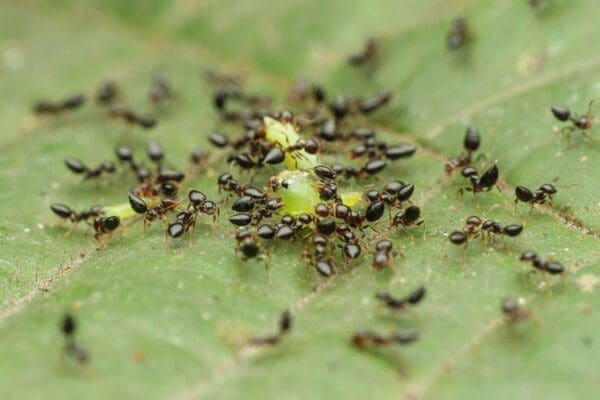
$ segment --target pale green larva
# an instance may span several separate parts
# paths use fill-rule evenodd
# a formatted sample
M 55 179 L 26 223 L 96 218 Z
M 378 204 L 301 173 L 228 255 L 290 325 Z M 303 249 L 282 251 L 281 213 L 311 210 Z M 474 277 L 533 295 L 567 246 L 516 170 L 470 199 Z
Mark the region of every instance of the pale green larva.
M 310 170 L 286 170 L 270 178 L 269 183 L 269 189 L 281 199 L 284 205 L 283 212 L 294 216 L 304 213 L 313 214 L 316 205 L 323 202 L 320 197 L 319 190 L 319 178 Z M 362 201 L 362 195 L 358 192 L 347 192 L 339 194 L 343 203 L 348 206 L 351 207 Z
M 277 145 L 283 149 L 285 149 L 296 144 L 301 138 L 294 127 L 292 123 L 279 121 L 269 117 L 263 119 L 266 133 L 265 138 L 269 141 Z M 290 170 L 305 169 L 310 169 L 320 164 L 319 158 L 317 154 L 310 154 L 303 149 L 286 152 L 285 159 L 286 168 Z
M 270 178 L 269 183 L 270 190 L 280 197 L 284 205 L 282 211 L 293 216 L 303 213 L 313 214 L 316 204 L 323 202 L 320 197 L 318 188 L 319 178 L 313 173 L 313 168 L 321 164 L 318 155 L 309 154 L 304 149 L 286 152 L 285 164 L 288 169 Z M 292 123 L 284 123 L 266 116 L 263 120 L 266 128 L 266 139 L 284 148 L 295 144 L 301 139 Z M 361 202 L 361 194 L 357 192 L 349 192 L 340 195 L 344 204 L 351 207 Z

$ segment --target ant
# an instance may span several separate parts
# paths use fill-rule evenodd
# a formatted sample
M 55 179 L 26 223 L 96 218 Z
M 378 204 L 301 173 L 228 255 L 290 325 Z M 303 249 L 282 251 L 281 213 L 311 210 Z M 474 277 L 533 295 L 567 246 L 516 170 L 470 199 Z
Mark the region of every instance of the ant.
M 219 209 L 214 201 L 208 200 L 207 199 L 205 194 L 193 188 L 188 194 L 188 198 L 189 202 L 188 206 L 188 210 L 192 209 L 196 213 L 203 213 L 209 215 L 213 217 L 213 222 L 215 222 L 219 214 Z
M 122 106 L 115 106 L 110 109 L 110 115 L 116 118 L 120 118 L 126 122 L 131 124 L 135 124 L 145 129 L 149 129 L 154 128 L 157 122 L 155 118 L 150 116 L 142 116 L 133 111 Z
M 312 254 L 306 250 L 302 254 L 309 258 L 314 264 L 316 271 L 322 276 L 329 277 L 335 273 L 332 260 L 328 259 L 327 256 L 329 244 L 329 240 L 327 236 L 322 234 L 317 233 L 312 237 L 310 245 L 312 250 Z
M 75 339 L 75 335 L 77 327 L 77 322 L 74 316 L 70 314 L 66 314 L 61 321 L 60 328 L 66 342 L 64 348 L 65 353 L 81 364 L 87 364 L 89 361 L 89 356 L 86 350 L 77 343 Z
M 162 74 L 157 74 L 154 78 L 153 85 L 149 94 L 149 98 L 150 102 L 156 105 L 160 103 L 173 97 L 172 89 L 166 77 Z
M 560 106 L 555 106 L 551 107 L 552 114 L 560 121 L 565 122 L 569 120 L 572 124 L 572 126 L 564 129 L 568 134 L 572 131 L 576 129 L 580 131 L 589 137 L 589 133 L 585 132 L 592 127 L 592 116 L 591 111 L 592 105 L 594 100 L 590 100 L 586 114 L 582 115 L 577 115 L 572 113 L 568 108 Z
M 424 286 L 420 286 L 408 295 L 405 297 L 399 299 L 394 297 L 386 292 L 380 292 L 376 294 L 376 299 L 381 301 L 389 308 L 395 310 L 404 309 L 408 305 L 415 305 L 419 303 L 425 296 L 426 290 Z
M 452 171 L 458 168 L 465 167 L 471 165 L 472 161 L 472 153 L 477 150 L 480 146 L 481 142 L 480 134 L 475 126 L 469 126 L 466 131 L 465 136 L 463 142 L 463 146 L 466 152 L 459 155 L 459 156 L 451 158 L 445 163 L 444 168 L 447 174 L 450 175 Z
M 361 114 L 365 115 L 370 113 L 374 111 L 387 104 L 391 99 L 394 94 L 390 91 L 384 91 L 373 96 L 369 98 L 362 100 L 358 105 L 358 109 Z
M 353 66 L 358 66 L 363 65 L 370 61 L 372 61 L 377 57 L 379 45 L 379 42 L 376 38 L 372 37 L 368 38 L 361 52 L 351 55 L 348 59 L 348 63 Z
M 382 205 L 387 204 L 394 207 L 399 208 L 401 207 L 401 203 L 405 201 L 409 201 L 414 191 L 414 184 L 407 184 L 401 181 L 390 181 L 385 185 L 381 191 L 373 190 L 368 191 L 365 196 L 369 203 L 366 210 L 366 216 L 368 221 L 372 222 L 369 218 L 369 210 L 377 211 L 375 215 L 379 214 L 379 212 L 383 213 Z M 373 220 L 377 220 L 382 216 L 380 215 Z
M 532 210 L 535 204 L 543 204 L 548 200 L 552 205 L 552 195 L 558 192 L 555 186 L 546 183 L 542 185 L 534 192 L 527 188 L 523 186 L 517 186 L 515 189 L 515 193 L 516 197 L 514 201 L 515 213 L 518 201 L 531 204 Z
M 489 237 L 493 234 L 504 235 L 512 237 L 516 237 L 521 233 L 523 229 L 523 225 L 513 224 L 505 226 L 504 227 L 500 224 L 493 220 L 487 220 L 481 224 L 481 231 L 487 231 Z
M 189 204 L 186 210 L 180 210 L 175 217 L 175 221 L 168 225 L 166 230 L 169 236 L 173 238 L 179 237 L 186 232 L 190 231 L 190 245 L 197 218 L 199 213 L 202 213 L 213 216 L 213 222 L 215 222 L 219 212 L 217 205 L 212 200 L 207 200 L 205 194 L 197 190 L 193 189 L 188 193 Z
M 391 241 L 386 239 L 381 239 L 376 243 L 375 247 L 375 251 L 372 262 L 371 267 L 377 270 L 381 270 L 390 265 L 391 261 L 397 252 L 393 249 L 393 245 Z
M 85 95 L 81 94 L 77 94 L 69 97 L 63 100 L 55 102 L 43 100 L 35 104 L 34 109 L 34 113 L 40 115 L 49 114 L 56 115 L 67 111 L 71 111 L 81 107 L 86 101 Z
M 454 244 L 459 245 L 466 243 L 469 237 L 473 236 L 477 236 L 481 233 L 476 230 L 482 225 L 482 221 L 479 217 L 475 216 L 471 216 L 467 218 L 465 224 L 465 228 L 461 231 L 456 231 L 452 232 L 449 236 L 449 240 Z
M 468 166 L 464 168 L 461 172 L 463 176 L 470 179 L 471 186 L 458 189 L 458 195 L 462 196 L 464 191 L 471 191 L 475 195 L 480 192 L 488 192 L 496 185 L 499 191 L 501 191 L 497 184 L 499 173 L 496 163 L 489 168 L 479 177 L 476 169 Z
M 503 226 L 493 220 L 487 220 L 483 222 L 478 216 L 471 216 L 466 219 L 464 230 L 460 231 L 455 231 L 450 234 L 449 237 L 450 242 L 454 244 L 459 245 L 467 243 L 469 237 L 475 237 L 480 235 L 484 231 L 488 232 L 488 238 L 492 233 L 495 234 L 504 235 L 512 237 L 518 236 L 522 232 L 523 226 L 514 224 L 503 227 Z
M 134 212 L 138 214 L 145 214 L 144 225 L 144 234 L 147 228 L 147 224 L 157 219 L 163 219 L 164 223 L 164 217 L 168 212 L 173 211 L 179 206 L 178 202 L 175 200 L 167 198 L 163 198 L 159 203 L 150 208 L 147 202 L 141 198 L 129 192 L 129 203 Z
M 89 209 L 78 213 L 73 210 L 69 207 L 65 205 L 61 204 L 52 204 L 51 209 L 57 216 L 61 218 L 70 220 L 72 223 L 76 224 L 81 221 L 86 221 L 87 223 L 90 218 L 95 218 L 101 216 L 103 213 L 102 207 L 98 206 L 93 206 Z
M 403 212 L 399 212 L 395 214 L 392 220 L 391 225 L 393 227 L 401 226 L 407 228 L 410 226 L 417 226 L 423 224 L 424 222 L 423 220 L 419 220 L 421 211 L 419 207 L 413 205 L 406 208 Z
M 209 133 L 208 138 L 211 144 L 212 144 L 216 147 L 221 148 L 225 147 L 229 144 L 229 140 L 228 137 L 221 133 L 215 132 L 211 132 L 213 133 Z
M 407 344 L 416 341 L 419 337 L 418 332 L 411 330 L 401 331 L 393 332 L 386 336 L 370 331 L 360 331 L 354 334 L 351 339 L 351 342 L 355 347 L 362 348 L 372 345 L 376 346 L 394 344 L 394 343 L 401 344 Z
M 196 221 L 197 214 L 191 212 L 187 210 L 180 210 L 177 214 L 174 221 L 168 225 L 167 230 L 168 235 L 172 238 L 177 238 L 181 236 L 186 232 L 190 231 L 190 242 L 192 237 Z
M 104 236 L 108 235 L 109 239 L 112 237 L 112 233 L 119 227 L 123 230 L 120 220 L 119 216 L 111 216 L 107 217 L 97 217 L 94 222 L 93 226 L 95 231 L 94 238 L 98 241 L 102 248 L 107 248 L 106 243 L 103 238 Z
M 245 261 L 254 258 L 262 260 L 265 264 L 265 268 L 268 269 L 269 265 L 266 256 L 260 254 L 260 247 L 256 239 L 255 235 L 248 231 L 240 230 L 235 235 L 236 247 L 235 252 L 242 252 L 242 259 Z
M 555 261 L 544 261 L 532 251 L 524 251 L 520 257 L 520 261 L 530 261 L 533 267 L 541 271 L 549 273 L 553 275 L 558 274 L 562 274 L 565 270 L 564 266 L 560 263 Z
M 196 149 L 192 151 L 192 152 L 189 159 L 191 164 L 195 166 L 205 166 L 209 158 L 209 154 L 202 149 Z
M 77 174 L 83 174 L 84 180 L 88 180 L 100 177 L 104 173 L 115 173 L 115 166 L 113 162 L 107 161 L 100 164 L 94 168 L 90 168 L 81 161 L 75 158 L 68 157 L 64 159 L 65 166 L 74 173 Z
M 115 82 L 111 81 L 107 81 L 101 85 L 98 89 L 96 93 L 95 99 L 97 104 L 102 105 L 111 105 L 118 96 L 119 92 L 118 88 Z
M 292 327 L 292 317 L 290 312 L 287 310 L 281 314 L 278 325 L 278 329 L 277 333 L 270 335 L 262 337 L 254 337 L 250 339 L 249 343 L 253 345 L 275 345 L 279 343 L 284 335 L 288 334 Z
M 446 40 L 446 45 L 449 50 L 456 50 L 464 46 L 469 41 L 470 37 L 470 32 L 468 24 L 466 18 L 460 17 L 454 20 L 451 28 L 447 35 Z
M 150 141 L 147 146 L 146 152 L 149 159 L 154 162 L 154 163 L 159 164 L 161 163 L 164 157 L 164 151 L 162 147 L 158 142 L 154 141 Z
M 503 314 L 512 322 L 517 322 L 529 318 L 531 314 L 530 310 L 523 308 L 521 302 L 514 298 L 504 298 L 501 303 L 501 309 Z

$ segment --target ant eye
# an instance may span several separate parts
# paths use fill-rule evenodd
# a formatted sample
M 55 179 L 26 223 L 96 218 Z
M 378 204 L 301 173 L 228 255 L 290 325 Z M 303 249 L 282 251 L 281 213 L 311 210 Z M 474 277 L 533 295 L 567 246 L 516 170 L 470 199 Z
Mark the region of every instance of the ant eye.
M 287 181 L 283 181 L 281 184 L 282 187 L 286 189 L 289 189 L 289 183 Z

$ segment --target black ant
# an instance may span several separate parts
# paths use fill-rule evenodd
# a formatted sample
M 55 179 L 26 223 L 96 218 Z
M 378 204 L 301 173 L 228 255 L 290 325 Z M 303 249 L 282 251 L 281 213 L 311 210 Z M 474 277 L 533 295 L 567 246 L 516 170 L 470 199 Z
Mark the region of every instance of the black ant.
M 384 91 L 364 100 L 360 101 L 358 105 L 358 109 L 360 113 L 365 115 L 370 113 L 374 111 L 387 104 L 391 99 L 394 94 L 390 91 Z
M 387 239 L 382 239 L 377 242 L 375 246 L 375 250 L 371 266 L 375 269 L 379 271 L 390 265 L 393 258 L 397 252 L 393 249 L 393 245 L 391 241 Z
M 74 316 L 66 314 L 63 318 L 61 322 L 60 327 L 62 333 L 65 338 L 65 344 L 64 349 L 65 353 L 81 364 L 87 364 L 90 358 L 87 351 L 77 343 L 75 339 L 75 335 L 77 328 L 77 322 Z
M 167 213 L 175 210 L 179 205 L 177 201 L 169 198 L 164 198 L 157 204 L 150 208 L 147 202 L 141 198 L 129 192 L 129 202 L 132 209 L 138 214 L 145 214 L 144 225 L 144 233 L 148 223 L 158 219 L 163 219 L 164 223 L 164 217 Z
M 189 202 L 188 206 L 188 210 L 192 210 L 196 213 L 201 213 L 209 215 L 213 217 L 213 222 L 215 222 L 219 214 L 219 209 L 217 205 L 214 201 L 207 200 L 206 196 L 203 192 L 193 189 L 188 193 L 188 198 Z
M 479 217 L 475 216 L 471 216 L 466 219 L 464 230 L 460 231 L 456 231 L 452 232 L 449 236 L 449 240 L 454 244 L 458 245 L 466 243 L 469 237 L 473 236 L 477 236 L 481 233 L 478 230 L 482 223 L 482 221 Z
M 146 150 L 148 158 L 152 161 L 157 164 L 161 163 L 164 157 L 164 151 L 162 147 L 159 143 L 154 141 L 150 141 L 147 146 Z
M 322 234 L 317 233 L 312 237 L 310 245 L 312 252 L 305 250 L 303 255 L 308 257 L 314 264 L 316 271 L 322 276 L 329 277 L 335 273 L 332 260 L 328 259 L 327 257 L 329 245 L 329 240 L 327 236 Z
M 191 152 L 189 159 L 191 164 L 195 166 L 205 166 L 209 158 L 209 154 L 205 151 L 202 149 L 196 149 Z
M 173 97 L 172 89 L 166 77 L 162 74 L 157 74 L 154 78 L 153 85 L 149 94 L 149 100 L 155 105 L 160 103 Z
M 319 274 L 325 277 L 329 277 L 335 273 L 331 260 L 321 259 L 322 260 L 318 260 L 315 264 L 315 268 Z
M 278 329 L 277 333 L 270 335 L 262 337 L 254 337 L 249 340 L 250 344 L 255 345 L 275 345 L 279 343 L 284 335 L 288 333 L 292 327 L 292 317 L 290 312 L 287 310 L 281 314 L 278 325 Z
M 546 183 L 542 185 L 534 192 L 527 188 L 523 186 L 517 186 L 515 189 L 515 193 L 516 197 L 514 201 L 515 209 L 516 213 L 516 206 L 519 201 L 530 204 L 533 209 L 535 204 L 543 204 L 548 200 L 552 205 L 552 195 L 558 192 L 555 186 Z
M 420 225 L 424 223 L 420 218 L 421 211 L 419 207 L 413 205 L 408 207 L 403 211 L 396 213 L 393 218 L 391 224 L 392 227 L 402 226 L 402 227 L 406 228 L 410 226 L 416 226 Z
M 470 179 L 471 186 L 460 188 L 457 192 L 461 197 L 464 191 L 471 191 L 475 195 L 477 193 L 490 191 L 495 185 L 501 191 L 499 187 L 496 185 L 499 176 L 499 172 L 496 163 L 489 168 L 479 177 L 476 169 L 472 167 L 466 167 L 460 172 L 463 176 Z
M 332 113 L 336 120 L 332 122 L 327 122 L 324 124 L 329 124 L 329 127 L 323 127 L 329 129 L 333 128 L 334 134 L 336 130 L 336 126 L 335 121 L 338 121 L 342 120 L 343 118 L 351 112 L 351 100 L 347 97 L 343 95 L 336 95 L 328 104 L 329 111 Z M 335 140 L 342 137 L 336 135 Z M 323 135 L 322 137 L 327 140 Z
M 393 332 L 385 336 L 371 331 L 361 331 L 354 334 L 351 339 L 351 342 L 355 347 L 362 348 L 372 345 L 376 346 L 394 344 L 407 344 L 416 341 L 419 337 L 418 332 L 411 330 L 407 330 L 403 331 Z
M 119 92 L 118 88 L 115 82 L 111 81 L 107 81 L 100 86 L 97 91 L 95 97 L 96 103 L 103 106 L 112 104 L 118 96 Z
M 150 116 L 142 116 L 133 111 L 122 106 L 115 106 L 110 109 L 110 114 L 112 117 L 119 118 L 130 124 L 135 124 L 145 129 L 149 129 L 154 128 L 157 122 L 155 118 Z
M 212 144 L 217 147 L 221 148 L 225 147 L 229 144 L 229 140 L 228 137 L 221 133 L 215 132 L 211 132 L 213 133 L 209 133 L 208 138 L 211 144 Z
M 519 236 L 523 229 L 523 225 L 514 224 L 503 226 L 497 222 L 493 220 L 485 220 L 481 226 L 481 230 L 488 232 L 488 238 L 491 234 L 504 235 L 511 237 Z
M 563 129 L 568 133 L 575 129 L 579 130 L 587 136 L 589 137 L 589 135 L 586 131 L 592 127 L 592 116 L 591 111 L 592 105 L 594 100 L 590 100 L 586 114 L 582 115 L 578 115 L 574 114 L 567 108 L 560 106 L 555 106 L 551 107 L 551 111 L 557 120 L 564 122 L 569 120 L 573 126 Z
M 77 174 L 83 174 L 84 178 L 82 179 L 87 180 L 92 179 L 100 177 L 104 173 L 115 173 L 115 166 L 113 162 L 107 161 L 100 164 L 96 167 L 90 168 L 81 161 L 75 158 L 68 157 L 64 159 L 65 166 L 74 173 Z
M 424 286 L 420 286 L 408 295 L 405 297 L 399 299 L 394 297 L 390 294 L 386 292 L 381 292 L 376 294 L 376 298 L 384 303 L 388 308 L 396 310 L 403 309 L 408 305 L 415 305 L 419 303 L 425 296 L 426 290 Z
M 532 251 L 524 251 L 520 257 L 520 261 L 530 261 L 533 267 L 541 271 L 549 273 L 553 275 L 558 274 L 562 274 L 565 270 L 564 266 L 560 263 L 555 261 L 544 261 Z
M 55 214 L 61 218 L 70 220 L 72 223 L 76 224 L 81 221 L 86 221 L 87 223 L 90 218 L 95 218 L 100 216 L 104 213 L 102 207 L 98 206 L 93 206 L 89 209 L 78 213 L 73 210 L 69 207 L 65 205 L 61 204 L 52 204 L 51 209 Z
M 518 236 L 522 232 L 523 226 L 514 224 L 503 227 L 503 226 L 493 220 L 487 220 L 483 222 L 478 216 L 471 216 L 466 219 L 464 230 L 460 231 L 454 231 L 448 237 L 451 243 L 458 245 L 467 243 L 468 238 L 479 236 L 484 231 L 488 232 L 488 236 L 492 234 L 504 235 L 512 237 Z
M 512 322 L 517 322 L 529 318 L 531 314 L 530 310 L 523 308 L 521 304 L 518 299 L 512 298 L 504 298 L 501 303 L 501 309 L 503 314 Z
M 113 233 L 117 228 L 121 227 L 123 229 L 121 225 L 120 218 L 117 216 L 111 216 L 107 217 L 97 217 L 94 221 L 93 225 L 95 232 L 94 237 L 100 244 L 102 248 L 106 248 L 106 243 L 104 239 L 103 239 L 105 235 L 111 238 Z
M 466 131 L 465 136 L 463 142 L 463 146 L 466 152 L 459 155 L 459 156 L 451 158 L 445 163 L 444 168 L 447 174 L 451 174 L 453 170 L 471 165 L 472 161 L 472 153 L 477 150 L 480 146 L 481 142 L 480 134 L 475 126 L 469 126 Z
M 268 262 L 265 256 L 260 254 L 260 247 L 256 239 L 256 235 L 248 231 L 240 230 L 235 235 L 236 246 L 235 250 L 237 254 L 237 252 L 241 252 L 243 261 L 254 258 L 262 260 L 265 264 L 265 268 L 269 268 Z
M 470 37 L 470 32 L 468 24 L 466 19 L 462 17 L 454 19 L 452 26 L 446 37 L 446 45 L 449 50 L 456 50 L 464 46 L 469 41 Z
M 359 66 L 364 64 L 375 59 L 377 55 L 379 46 L 379 42 L 376 38 L 372 37 L 367 39 L 363 49 L 360 52 L 350 56 L 348 59 L 348 64 L 355 66 Z
M 177 214 L 174 221 L 168 225 L 167 230 L 168 235 L 172 238 L 177 238 L 181 236 L 186 232 L 190 231 L 190 241 L 192 236 L 196 221 L 197 214 L 195 214 L 187 210 L 180 210 Z
M 77 94 L 69 97 L 63 100 L 55 102 L 49 101 L 41 101 L 35 104 L 34 108 L 34 112 L 39 115 L 49 114 L 56 115 L 67 111 L 71 111 L 81 107 L 86 101 L 85 95 L 81 94 Z

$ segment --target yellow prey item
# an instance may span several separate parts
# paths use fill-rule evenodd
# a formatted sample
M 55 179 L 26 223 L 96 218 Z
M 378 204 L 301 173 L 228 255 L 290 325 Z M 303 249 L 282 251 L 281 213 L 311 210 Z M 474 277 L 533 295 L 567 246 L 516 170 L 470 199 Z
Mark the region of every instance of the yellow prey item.
M 279 196 L 284 204 L 282 211 L 293 216 L 305 213 L 313 215 L 316 204 L 324 202 L 320 198 L 318 187 L 318 178 L 312 171 L 306 170 L 286 170 L 270 178 L 269 183 L 269 187 L 273 192 Z M 344 204 L 351 207 L 357 204 L 363 199 L 359 192 L 348 192 L 340 195 Z
M 277 144 L 280 148 L 284 150 L 290 146 L 294 145 L 301 139 L 294 127 L 291 123 L 283 123 L 272 118 L 264 116 L 263 120 L 266 130 L 266 139 L 271 142 Z M 285 162 L 286 168 L 291 170 L 304 169 L 310 169 L 320 164 L 319 158 L 317 154 L 309 154 L 303 149 L 285 152 Z

